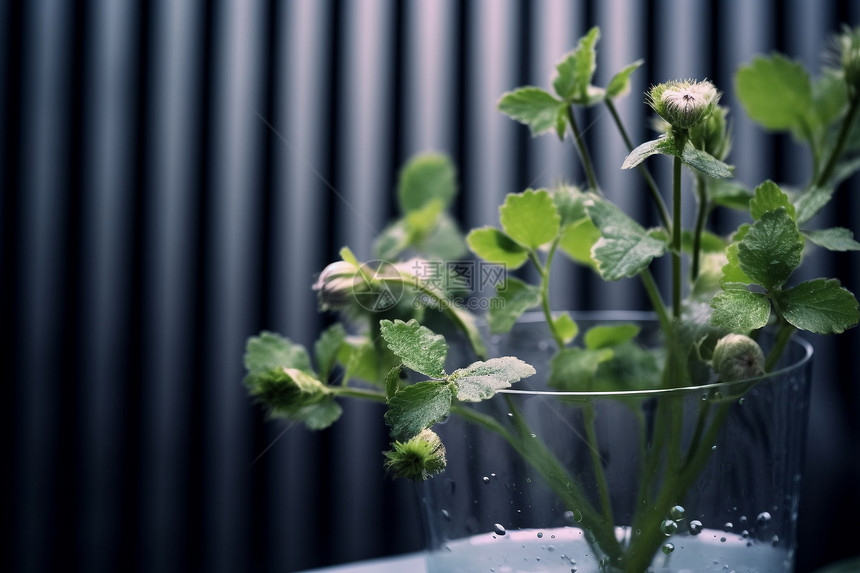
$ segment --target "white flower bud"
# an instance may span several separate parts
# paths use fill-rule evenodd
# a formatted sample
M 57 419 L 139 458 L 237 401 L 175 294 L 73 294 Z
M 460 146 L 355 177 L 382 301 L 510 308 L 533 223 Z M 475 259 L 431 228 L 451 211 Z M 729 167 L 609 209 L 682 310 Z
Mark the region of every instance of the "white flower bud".
M 654 86 L 648 95 L 649 103 L 656 113 L 676 129 L 688 129 L 696 125 L 710 114 L 719 100 L 720 94 L 712 83 L 708 81 L 696 82 L 689 80 L 668 82 Z

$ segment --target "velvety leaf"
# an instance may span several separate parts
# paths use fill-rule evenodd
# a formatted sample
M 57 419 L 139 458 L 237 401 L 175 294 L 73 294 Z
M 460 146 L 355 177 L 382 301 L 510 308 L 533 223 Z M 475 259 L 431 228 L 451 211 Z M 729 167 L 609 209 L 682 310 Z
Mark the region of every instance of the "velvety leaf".
M 424 208 L 429 202 L 439 202 L 439 212 L 448 206 L 457 192 L 456 173 L 453 163 L 448 156 L 438 153 L 424 153 L 413 158 L 400 170 L 397 194 L 401 210 L 405 214 Z
M 768 180 L 756 187 L 753 199 L 750 200 L 750 213 L 754 220 L 758 220 L 766 212 L 775 210 L 781 207 L 784 207 L 793 220 L 796 216 L 796 211 L 787 194 L 783 191 L 772 181 Z
M 524 378 L 534 375 L 535 371 L 532 366 L 515 357 L 506 356 L 499 358 L 493 358 L 483 362 L 476 362 L 464 368 L 458 369 L 450 375 L 449 381 L 456 385 L 456 396 L 460 401 L 476 402 L 490 398 L 499 390 L 510 387 L 514 383 Z
M 584 334 L 584 343 L 586 348 L 593 349 L 597 349 L 615 346 L 631 340 L 639 333 L 640 329 L 636 324 L 619 324 L 617 325 L 599 325 L 591 328 Z
M 423 430 L 444 419 L 449 415 L 453 396 L 453 392 L 450 383 L 430 380 L 403 387 L 388 400 L 388 410 L 384 417 L 386 422 L 391 428 L 391 436 L 394 440 L 406 441 Z
M 344 379 L 357 378 L 374 384 L 378 383 L 378 376 L 381 368 L 376 349 L 371 342 L 363 338 L 347 337 L 341 346 L 337 358 L 344 368 Z
M 557 129 L 560 111 L 563 111 L 566 104 L 555 99 L 551 94 L 537 87 L 523 87 L 504 94 L 498 104 L 498 109 L 513 119 L 528 126 L 533 136 L 540 134 L 553 129 Z
M 599 27 L 592 27 L 586 35 L 579 39 L 576 47 L 568 54 L 562 60 L 556 67 L 557 73 L 552 85 L 559 97 L 568 102 L 585 99 L 587 94 L 590 83 L 596 67 L 596 58 L 595 47 L 600 36 Z M 583 103 L 581 100 L 576 103 Z
M 389 261 L 396 260 L 399 255 L 410 246 L 411 237 L 408 229 L 406 221 L 401 219 L 385 227 L 374 240 L 373 249 L 374 255 L 377 259 Z
M 803 236 L 815 244 L 833 251 L 855 251 L 860 250 L 860 244 L 853 237 L 853 233 L 850 229 L 839 227 L 829 228 L 831 229 L 802 231 Z
M 563 227 L 581 220 L 587 216 L 584 204 L 584 194 L 577 187 L 568 185 L 563 185 L 549 191 L 560 217 L 560 226 Z
M 264 331 L 258 336 L 249 338 L 246 345 L 246 351 L 244 357 L 244 364 L 249 373 L 254 374 L 286 367 L 301 370 L 309 373 L 313 372 L 308 353 L 304 346 L 297 344 L 275 333 Z
M 551 197 L 546 190 L 527 190 L 520 194 L 508 194 L 504 203 L 500 208 L 500 221 L 505 232 L 517 242 L 525 247 L 534 249 L 553 240 L 559 232 L 560 216 Z
M 757 57 L 749 64 L 741 68 L 736 75 L 736 94 L 750 118 L 766 128 L 776 130 L 786 130 L 798 128 L 813 109 L 812 90 L 809 75 L 802 64 L 790 60 L 779 54 L 769 57 Z
M 380 321 L 380 331 L 382 336 L 389 348 L 403 363 L 408 368 L 432 378 L 441 378 L 445 377 L 444 366 L 447 355 L 448 347 L 444 337 L 433 332 L 413 319 L 408 322 L 384 320 Z
M 600 200 L 595 200 L 586 207 L 592 220 L 603 236 L 592 247 L 592 257 L 597 263 L 598 273 L 606 280 L 618 280 L 622 278 L 634 276 L 646 268 L 654 258 L 662 255 L 665 250 L 665 243 L 652 237 L 639 225 L 613 204 Z
M 386 401 L 388 401 L 401 389 L 401 375 L 403 371 L 401 366 L 397 366 L 390 369 L 386 375 L 384 380 L 385 384 Z
M 249 373 L 243 381 L 250 395 L 268 407 L 271 415 L 305 423 L 311 429 L 321 429 L 333 423 L 340 415 L 340 408 L 331 397 L 329 389 L 321 382 L 306 372 L 293 368 L 276 368 L 268 371 Z
M 656 154 L 663 154 L 672 156 L 676 155 L 675 145 L 674 140 L 666 136 L 662 136 L 656 139 L 646 142 L 638 146 L 631 151 L 622 163 L 622 169 L 630 169 L 636 166 L 649 157 Z
M 346 337 L 345 329 L 341 323 L 335 323 L 321 333 L 314 345 L 314 352 L 321 380 L 327 380 L 336 360 L 341 347 Z
M 851 292 L 841 286 L 837 279 L 815 279 L 798 284 L 792 288 L 780 292 L 776 297 L 786 320 L 798 329 L 805 330 L 818 334 L 837 334 L 856 325 L 860 316 L 857 299 Z
M 630 83 L 629 79 L 633 72 L 637 70 L 645 61 L 640 59 L 624 67 L 620 72 L 613 76 L 606 88 L 606 97 L 613 99 L 627 94 L 630 88 Z
M 528 259 L 528 250 L 503 232 L 491 227 L 483 227 L 471 231 L 466 238 L 467 243 L 472 251 L 482 259 L 490 263 L 504 265 L 511 270 L 518 268 Z
M 612 347 L 612 355 L 610 359 L 602 361 L 598 364 L 591 390 L 596 391 L 616 391 L 652 389 L 660 386 L 662 369 L 658 353 L 653 350 L 644 349 L 631 340 Z
M 803 248 L 803 240 L 794 221 L 783 207 L 762 214 L 760 219 L 754 222 L 745 236 L 738 246 L 738 259 L 741 269 L 754 282 L 770 290 L 782 286 L 794 270 L 800 264 Z
M 342 416 L 342 407 L 332 398 L 327 398 L 315 404 L 305 407 L 297 414 L 297 418 L 305 423 L 306 427 L 311 430 L 321 430 L 330 426 Z
M 488 320 L 491 332 L 497 334 L 508 332 L 522 313 L 531 308 L 541 303 L 540 288 L 530 285 L 514 277 L 508 277 L 504 290 L 498 291 L 488 312 Z
M 567 347 L 557 352 L 551 361 L 548 385 L 553 388 L 563 391 L 586 391 L 591 390 L 594 382 L 594 377 L 600 364 L 612 358 L 614 352 L 610 349 L 593 350 L 575 347 Z
M 696 169 L 709 177 L 717 179 L 722 178 L 730 178 L 733 174 L 731 167 L 702 150 L 696 149 L 688 142 L 681 156 L 682 161 L 687 165 Z M 674 144 L 672 147 L 674 151 Z
M 730 288 L 730 285 L 742 285 L 741 288 L 744 288 L 753 282 L 742 270 L 738 259 L 738 243 L 733 243 L 726 249 L 727 262 L 722 268 L 722 277 L 719 284 L 724 288 Z
M 829 186 L 820 187 L 816 186 L 806 191 L 798 197 L 795 203 L 797 224 L 801 225 L 808 221 L 830 201 L 834 193 L 834 188 Z
M 735 333 L 746 334 L 754 330 L 765 326 L 770 316 L 770 302 L 764 294 L 740 289 L 734 289 L 719 292 L 711 299 L 710 306 L 714 309 L 711 317 L 711 321 L 713 325 Z
M 559 241 L 559 247 L 574 260 L 578 262 L 589 266 L 596 269 L 596 262 L 592 257 L 592 249 L 595 243 L 599 240 L 601 236 L 600 232 L 593 223 L 590 218 L 586 217 L 568 225 L 563 228 Z

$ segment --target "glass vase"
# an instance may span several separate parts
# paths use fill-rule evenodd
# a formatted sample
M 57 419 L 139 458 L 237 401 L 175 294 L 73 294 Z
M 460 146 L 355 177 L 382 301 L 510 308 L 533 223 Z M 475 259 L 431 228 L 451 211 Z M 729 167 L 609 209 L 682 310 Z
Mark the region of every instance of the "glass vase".
M 515 355 L 537 367 L 537 376 L 485 402 L 465 408 L 434 428 L 447 446 L 448 469 L 418 486 L 426 527 L 428 573 L 715 572 L 775 573 L 793 571 L 798 501 L 808 412 L 812 349 L 806 341 L 794 336 L 771 374 L 754 379 L 665 390 L 610 392 L 556 392 L 545 387 L 548 363 L 554 349 L 544 322 L 532 316 L 520 321 L 493 349 L 493 355 Z M 629 313 L 576 319 L 584 331 L 592 320 L 635 323 L 645 346 L 660 330 L 646 315 Z

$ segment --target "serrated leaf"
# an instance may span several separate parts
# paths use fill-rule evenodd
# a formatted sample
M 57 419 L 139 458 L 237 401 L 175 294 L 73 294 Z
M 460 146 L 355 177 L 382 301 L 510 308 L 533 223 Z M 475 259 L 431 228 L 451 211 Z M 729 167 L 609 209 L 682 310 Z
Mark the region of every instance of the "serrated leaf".
M 489 263 L 504 265 L 509 269 L 513 270 L 520 267 L 528 258 L 528 250 L 503 232 L 491 227 L 483 227 L 472 231 L 466 236 L 466 241 L 473 253 Z
M 380 321 L 380 333 L 390 349 L 403 363 L 408 368 L 429 377 L 438 379 L 445 377 L 444 366 L 447 355 L 448 347 L 444 337 L 419 324 L 416 320 L 412 319 L 408 322 L 384 320 Z
M 611 349 L 605 349 L 593 350 L 575 347 L 562 348 L 553 358 L 550 365 L 550 373 L 548 385 L 553 388 L 563 391 L 588 391 L 592 389 L 595 375 L 600 364 L 612 358 L 614 354 Z
M 650 156 L 657 154 L 661 154 L 673 156 L 676 155 L 675 144 L 673 139 L 665 135 L 654 140 L 648 141 L 638 146 L 631 151 L 624 160 L 621 169 L 630 169 L 637 166 Z
M 406 214 L 416 211 L 435 201 L 440 204 L 438 210 L 441 211 L 449 205 L 457 192 L 456 171 L 452 162 L 448 156 L 438 153 L 424 153 L 414 157 L 400 170 L 397 194 L 401 211 Z
M 770 290 L 781 287 L 800 263 L 803 250 L 803 240 L 794 221 L 783 207 L 762 214 L 760 219 L 754 222 L 738 246 L 738 260 L 742 271 L 754 282 Z
M 630 77 L 645 61 L 640 59 L 626 66 L 612 78 L 606 88 L 606 97 L 612 99 L 618 98 L 627 94 L 630 88 Z
M 400 390 L 402 369 L 400 366 L 395 366 L 389 370 L 385 377 L 385 386 L 386 400 L 388 401 Z
M 491 332 L 497 334 L 508 332 L 522 313 L 541 303 L 540 288 L 528 284 L 514 277 L 508 277 L 505 286 L 504 290 L 499 291 L 493 301 L 488 312 L 488 320 Z
M 321 380 L 327 380 L 336 361 L 340 349 L 343 344 L 346 337 L 345 329 L 341 323 L 335 323 L 321 333 L 314 345 L 314 353 Z
M 589 214 L 596 227 L 600 230 L 602 236 L 592 247 L 592 257 L 597 263 L 597 269 L 603 279 L 612 281 L 634 276 L 646 268 L 654 258 L 662 255 L 665 251 L 666 243 L 649 235 L 642 227 L 613 204 L 597 199 L 587 206 Z
M 322 429 L 334 422 L 340 415 L 340 406 L 335 403 L 327 386 L 306 372 L 293 368 L 276 368 L 268 371 L 249 373 L 245 378 L 244 382 L 251 395 L 269 408 L 270 415 L 303 422 L 311 429 Z
M 783 191 L 772 181 L 768 180 L 759 185 L 755 190 L 753 199 L 750 200 L 750 214 L 754 220 L 758 220 L 766 212 L 775 210 L 781 207 L 784 207 L 793 220 L 796 216 L 796 211 L 787 194 Z
M 802 225 L 812 218 L 822 208 L 830 201 L 834 193 L 834 188 L 829 186 L 821 187 L 817 186 L 811 188 L 800 195 L 795 202 L 797 224 Z
M 594 245 L 600 238 L 601 234 L 590 218 L 586 217 L 568 225 L 563 228 L 559 241 L 559 248 L 574 260 L 590 267 L 596 269 L 597 263 L 592 257 L 592 249 Z
M 388 409 L 384 417 L 386 422 L 391 428 L 391 436 L 394 440 L 406 441 L 423 430 L 444 419 L 449 415 L 453 396 L 453 392 L 450 383 L 430 380 L 403 387 L 388 400 Z
M 566 344 L 570 342 L 577 336 L 579 329 L 577 324 L 568 313 L 565 312 L 553 317 L 553 322 L 555 330 L 562 339 L 562 341 Z
M 609 347 L 616 346 L 634 339 L 641 329 L 636 324 L 619 324 L 617 325 L 599 325 L 591 328 L 584 334 L 584 344 L 586 348 L 594 350 Z
M 560 111 L 564 111 L 566 104 L 559 101 L 546 91 L 536 87 L 526 86 L 504 94 L 497 105 L 499 110 L 513 119 L 528 126 L 529 126 L 533 137 L 553 129 L 557 129 Z
M 766 128 L 776 130 L 797 129 L 813 109 L 812 90 L 809 75 L 803 65 L 778 54 L 770 57 L 757 57 L 749 64 L 741 68 L 736 75 L 736 94 L 750 118 Z
M 778 292 L 777 299 L 785 319 L 796 328 L 819 334 L 838 334 L 856 325 L 860 319 L 857 300 L 851 292 L 841 286 L 837 279 L 815 279 L 798 284 L 793 288 Z
M 803 236 L 815 244 L 831 251 L 855 251 L 860 250 L 860 244 L 853 237 L 853 232 L 847 228 L 837 227 L 823 230 L 812 230 L 802 231 Z
M 696 169 L 709 177 L 716 179 L 732 177 L 733 173 L 731 167 L 704 151 L 694 148 L 690 142 L 688 141 L 681 156 L 682 162 L 687 165 Z
M 535 371 L 532 366 L 515 357 L 506 356 L 481 362 L 475 362 L 464 368 L 458 369 L 449 376 L 449 381 L 455 384 L 457 399 L 468 402 L 476 402 L 490 398 L 499 390 L 510 387 L 514 383 L 524 378 L 534 375 Z
M 246 351 L 244 355 L 244 366 L 250 374 L 255 374 L 285 367 L 298 369 L 309 373 L 313 372 L 308 353 L 304 346 L 297 344 L 273 332 L 264 331 L 258 336 L 249 338 L 246 344 Z
M 520 194 L 508 194 L 504 203 L 500 208 L 500 222 L 507 235 L 524 247 L 534 249 L 553 240 L 559 232 L 560 216 L 551 197 L 545 189 L 536 191 L 529 189 Z
M 770 302 L 764 294 L 740 289 L 733 289 L 717 293 L 710 301 L 710 306 L 714 309 L 710 319 L 713 325 L 735 333 L 746 334 L 754 330 L 765 326 L 770 316 Z
M 600 36 L 599 27 L 593 27 L 578 41 L 577 46 L 560 61 L 556 67 L 557 74 L 553 81 L 553 86 L 559 97 L 568 102 L 584 103 L 587 95 L 589 86 L 596 67 L 596 58 L 595 47 Z

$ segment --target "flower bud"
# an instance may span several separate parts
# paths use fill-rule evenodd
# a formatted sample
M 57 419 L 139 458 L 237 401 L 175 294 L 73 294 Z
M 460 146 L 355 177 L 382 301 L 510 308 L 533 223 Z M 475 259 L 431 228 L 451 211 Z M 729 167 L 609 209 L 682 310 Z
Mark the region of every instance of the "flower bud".
M 860 87 L 860 28 L 854 29 L 845 27 L 842 33 L 837 36 L 835 40 L 838 63 L 849 91 L 851 95 L 855 94 Z
M 414 481 L 425 480 L 433 475 L 444 471 L 446 464 L 446 451 L 444 445 L 438 435 L 430 429 L 425 429 L 406 442 L 394 441 L 392 451 L 383 452 L 386 458 L 385 468 L 397 477 L 403 477 Z
M 652 87 L 648 95 L 648 102 L 658 115 L 670 124 L 673 128 L 686 130 L 691 128 L 707 117 L 713 110 L 721 95 L 710 81 L 695 82 L 688 80 L 663 83 Z
M 756 377 L 764 374 L 765 357 L 760 347 L 754 340 L 747 336 L 739 334 L 730 334 L 721 338 L 717 343 L 714 349 L 711 362 L 714 369 L 721 381 L 728 382 Z
M 357 290 L 364 289 L 365 285 L 357 267 L 348 261 L 337 261 L 326 266 L 312 287 L 317 293 L 318 299 L 323 310 L 344 308 L 354 303 Z
M 696 149 L 702 150 L 721 161 L 725 159 L 731 149 L 730 131 L 726 117 L 728 109 L 722 106 L 714 106 L 713 111 L 699 123 L 690 129 L 690 141 Z

